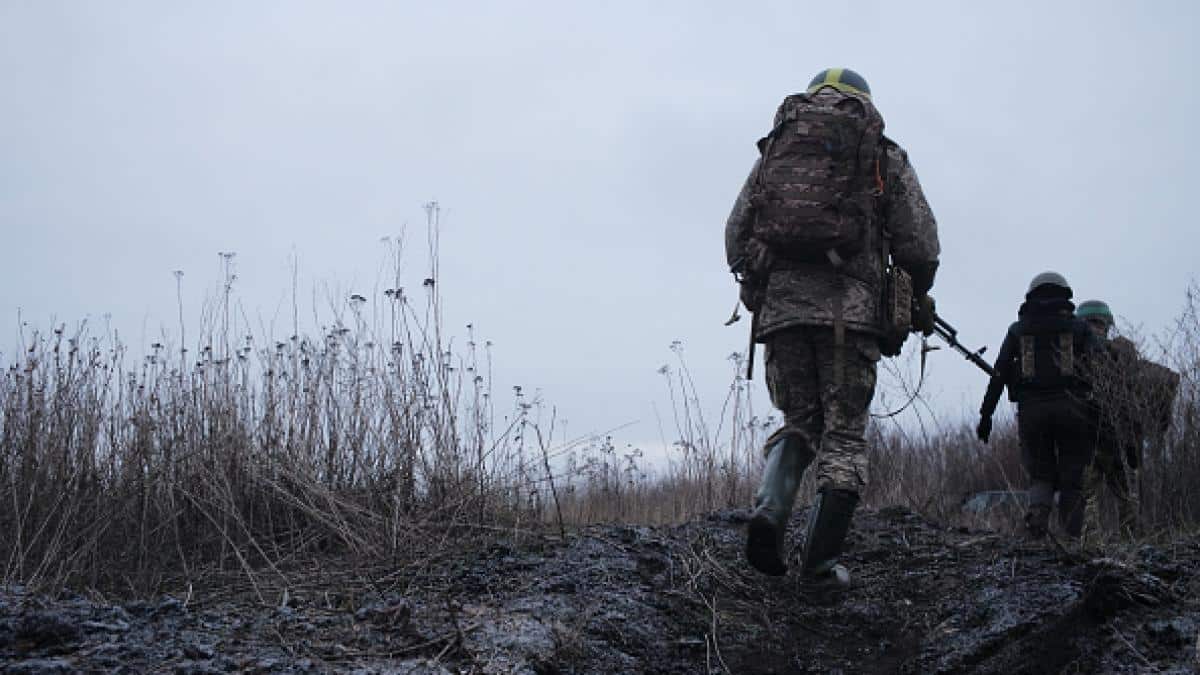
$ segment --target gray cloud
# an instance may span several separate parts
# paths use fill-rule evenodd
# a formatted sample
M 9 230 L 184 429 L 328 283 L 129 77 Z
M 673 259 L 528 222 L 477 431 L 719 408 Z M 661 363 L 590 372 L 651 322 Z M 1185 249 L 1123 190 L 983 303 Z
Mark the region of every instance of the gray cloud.
M 0 222 L 10 254 L 0 272 L 0 350 L 13 343 L 18 309 L 34 324 L 106 314 L 133 336 L 174 326 L 174 269 L 186 270 L 187 308 L 197 310 L 218 279 L 217 250 L 238 251 L 239 292 L 251 316 L 270 322 L 290 290 L 289 256 L 300 258 L 303 291 L 322 281 L 348 291 L 368 288 L 379 278 L 380 238 L 406 229 L 419 250 L 423 202 L 435 197 L 448 208 L 441 245 L 448 325 L 461 336 L 468 321 L 496 342 L 499 386 L 540 387 L 578 432 L 643 420 L 625 433 L 635 438 L 657 438 L 651 402 L 665 399 L 657 366 L 671 359 L 669 342 L 681 338 L 699 388 L 716 406 L 729 382 L 728 353 L 744 348 L 744 326 L 721 328 L 736 293 L 722 263 L 722 224 L 777 102 L 825 66 L 847 64 L 867 75 L 893 136 L 908 148 L 940 223 L 944 254 L 936 295 L 943 311 L 973 344 L 998 341 L 1030 276 L 1048 267 L 1067 273 L 1081 296 L 1106 298 L 1118 312 L 1151 331 L 1165 327 L 1180 306 L 1200 237 L 1190 222 L 1197 144 L 1197 10 L 1189 3 L 1008 3 L 1001 5 L 852 3 L 814 8 L 795 4 L 620 3 L 577 8 L 561 3 L 42 3 L 0 5 Z M 938 405 L 954 413 L 977 404 L 984 381 L 956 356 L 936 354 L 931 375 Z M 423 257 L 414 250 L 407 274 L 419 283 Z

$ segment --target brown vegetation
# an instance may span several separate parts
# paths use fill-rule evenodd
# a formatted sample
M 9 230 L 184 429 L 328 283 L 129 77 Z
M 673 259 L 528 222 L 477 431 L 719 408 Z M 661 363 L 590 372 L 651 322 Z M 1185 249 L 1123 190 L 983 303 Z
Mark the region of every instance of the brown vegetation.
M 67 585 L 152 593 L 168 583 L 177 589 L 234 568 L 252 582 L 260 574 L 280 575 L 311 553 L 338 551 L 366 560 L 406 560 L 445 544 L 448 524 L 476 531 L 492 526 L 519 527 L 539 511 L 546 477 L 541 456 L 535 455 L 531 413 L 538 404 L 515 390 L 511 409 L 497 411 L 490 385 L 490 343 L 477 344 L 472 332 L 464 349 L 452 353 L 442 335 L 435 246 L 431 246 L 430 274 L 415 292 L 392 283 L 372 298 L 373 311 L 364 312 L 365 298 L 357 294 L 333 305 L 334 319 L 317 338 L 300 335 L 298 317 L 291 337 L 248 335 L 233 296 L 233 254 L 222 254 L 226 274 L 219 298 L 205 313 L 198 351 L 156 344 L 135 362 L 116 334 L 94 334 L 87 325 L 28 334 L 0 380 L 0 547 L 4 581 L 51 589 Z M 437 207 L 430 205 L 430 240 L 436 242 Z M 400 243 L 387 242 L 399 278 Z
M 368 298 L 357 294 L 334 305 L 334 319 L 316 339 L 295 333 L 285 338 L 247 334 L 233 298 L 232 254 L 223 254 L 227 275 L 217 301 L 206 313 L 197 351 L 156 344 L 136 361 L 116 335 L 94 333 L 86 325 L 29 333 L 0 380 L 0 556 L 4 580 L 37 588 L 88 587 L 148 593 L 195 584 L 236 571 L 255 589 L 262 575 L 282 576 L 310 555 L 337 552 L 365 561 L 412 561 L 474 533 L 550 528 L 606 521 L 679 522 L 700 513 L 746 506 L 756 483 L 761 442 L 776 422 L 752 410 L 749 383 L 735 374 L 718 419 L 707 420 L 677 343 L 677 365 L 661 369 L 672 399 L 676 454 L 666 468 L 649 472 L 639 449 L 618 450 L 611 437 L 555 442 L 553 414 L 547 425 L 542 404 L 515 387 L 510 404 L 499 410 L 490 377 L 491 343 L 478 344 L 472 333 L 463 347 L 452 351 L 442 333 L 436 247 L 437 207 L 430 205 L 430 275 L 416 292 L 399 286 L 399 242 L 388 243 L 398 280 Z M 964 493 L 1023 485 L 1013 425 L 999 426 L 990 445 L 979 445 L 966 421 L 949 427 L 922 426 L 917 433 L 879 423 L 870 436 L 874 480 L 865 497 L 868 505 L 902 504 L 942 523 L 957 518 Z M 1178 531 L 1200 522 L 1200 496 L 1189 488 L 1200 480 L 1200 327 L 1195 296 L 1191 295 L 1175 330 L 1152 349 L 1183 377 L 1168 434 L 1147 448 L 1140 478 L 1144 517 L 1154 530 Z M 740 355 L 732 355 L 731 366 L 741 372 Z

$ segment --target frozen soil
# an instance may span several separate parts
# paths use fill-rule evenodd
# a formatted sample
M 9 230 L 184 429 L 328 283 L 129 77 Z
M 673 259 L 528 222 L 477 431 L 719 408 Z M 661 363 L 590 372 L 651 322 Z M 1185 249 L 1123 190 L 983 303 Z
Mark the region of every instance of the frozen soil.
M 854 576 L 852 587 L 839 593 L 803 586 L 794 574 L 769 579 L 746 568 L 742 552 L 745 512 L 724 512 L 677 527 L 592 526 L 560 538 L 547 535 L 497 535 L 450 553 L 414 556 L 412 563 L 357 568 L 336 557 L 276 574 L 258 573 L 253 589 L 242 575 L 217 590 L 161 596 L 152 601 L 120 602 L 100 595 L 47 597 L 12 588 L 0 592 L 0 667 L 6 672 L 123 672 L 602 673 L 774 673 L 841 672 L 918 673 L 1195 672 L 1200 662 L 1200 541 L 1192 539 L 1166 547 L 1144 546 L 1122 559 L 1072 556 L 1051 544 L 1022 542 L 991 532 L 941 528 L 900 507 L 857 515 L 846 560 Z M 792 525 L 792 541 L 800 535 L 803 511 Z

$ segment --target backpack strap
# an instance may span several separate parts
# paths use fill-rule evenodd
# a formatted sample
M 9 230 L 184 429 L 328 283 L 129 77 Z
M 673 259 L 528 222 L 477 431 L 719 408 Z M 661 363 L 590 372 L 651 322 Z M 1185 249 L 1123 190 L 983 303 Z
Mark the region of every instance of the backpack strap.
M 1059 333 L 1059 361 L 1060 375 L 1068 377 L 1073 376 L 1075 372 L 1074 343 L 1074 334 L 1069 332 Z
M 1020 337 L 1020 347 L 1021 375 L 1023 380 L 1031 380 L 1036 376 L 1035 357 L 1035 336 L 1028 334 L 1022 334 Z

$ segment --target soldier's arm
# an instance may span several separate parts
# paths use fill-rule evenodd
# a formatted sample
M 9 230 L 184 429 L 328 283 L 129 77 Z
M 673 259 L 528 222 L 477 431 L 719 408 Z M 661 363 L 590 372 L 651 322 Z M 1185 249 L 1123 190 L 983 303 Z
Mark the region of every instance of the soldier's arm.
M 745 255 L 745 242 L 749 238 L 753 222 L 753 215 L 750 198 L 755 176 L 758 169 L 760 159 L 756 160 L 735 202 L 726 224 L 725 233 L 725 243 L 727 262 L 732 268 L 736 261 Z
M 924 295 L 933 286 L 940 250 L 936 222 L 906 152 L 889 139 L 885 139 L 885 147 L 888 154 L 887 173 L 885 180 L 887 225 L 892 235 L 892 254 L 897 264 L 912 276 L 915 294 Z
M 990 418 L 994 413 L 1004 389 L 1010 379 L 1017 346 L 1017 337 L 1010 326 L 994 363 L 995 376 L 990 379 L 980 411 L 981 416 Z

